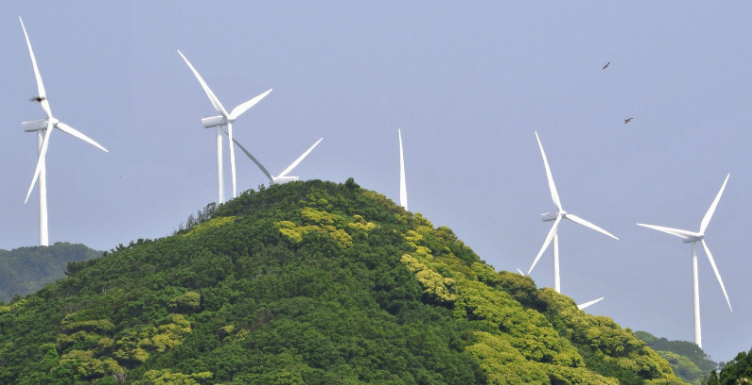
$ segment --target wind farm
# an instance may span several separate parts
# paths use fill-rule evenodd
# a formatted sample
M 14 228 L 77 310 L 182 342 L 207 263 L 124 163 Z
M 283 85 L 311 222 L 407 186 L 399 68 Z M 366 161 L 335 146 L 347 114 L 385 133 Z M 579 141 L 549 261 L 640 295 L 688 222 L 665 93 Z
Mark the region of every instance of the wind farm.
M 400 215 L 424 215 L 436 227 L 445 226 L 497 271 L 523 270 L 540 288 L 555 289 L 579 302 L 603 296 L 607 298 L 585 312 L 609 317 L 619 324 L 672 339 L 695 341 L 689 314 L 694 307 L 692 268 L 679 245 L 634 223 L 647 223 L 685 228 L 706 213 L 689 210 L 710 201 L 727 173 L 735 174 L 705 234 L 729 297 L 735 298 L 732 313 L 713 270 L 699 266 L 698 284 L 702 289 L 702 348 L 716 360 L 727 361 L 752 344 L 743 334 L 752 311 L 739 295 L 747 290 L 752 267 L 745 262 L 744 221 L 752 212 L 744 193 L 752 188 L 746 110 L 751 102 L 746 40 L 752 28 L 743 17 L 752 7 L 741 3 L 718 8 L 696 3 L 676 15 L 674 4 L 552 6 L 546 10 L 529 4 L 422 5 L 346 4 L 325 10 L 309 4 L 294 12 L 279 5 L 230 2 L 232 11 L 213 19 L 218 9 L 207 4 L 178 5 L 106 4 L 86 1 L 78 10 L 48 3 L 43 12 L 28 3 L 7 5 L 8 20 L 0 24 L 0 46 L 5 48 L 0 106 L 5 122 L 0 149 L 0 174 L 4 176 L 2 246 L 6 249 L 40 244 L 38 205 L 23 202 L 38 167 L 47 124 L 39 123 L 33 151 L 30 137 L 18 123 L 48 118 L 43 104 L 54 106 L 53 116 L 107 147 L 108 155 L 54 135 L 29 198 L 49 189 L 49 242 L 81 242 L 103 251 L 141 239 L 166 238 L 189 213 L 210 203 L 232 203 L 231 197 L 273 182 L 275 176 L 321 137 L 328 139 L 284 176 L 299 175 L 299 181 L 345 181 L 351 177 L 364 189 L 376 191 L 409 211 Z M 236 106 L 274 87 L 274 92 L 230 123 L 234 141 L 220 139 L 223 153 L 218 158 L 217 133 Z M 21 15 L 44 79 L 45 96 L 34 88 L 26 38 L 15 19 Z M 230 192 L 235 139 L 265 168 L 237 159 L 235 192 Z M 560 214 L 541 168 L 542 142 L 565 216 Z M 572 212 L 620 239 L 563 224 Z M 198 72 L 228 114 L 222 115 L 199 80 Z M 409 201 L 402 198 L 402 168 L 409 176 Z M 544 227 L 536 216 L 542 211 L 552 212 Z M 554 245 L 561 266 L 553 272 Z M 541 136 L 538 151 L 532 141 L 535 131 Z M 401 150 L 398 189 L 397 145 Z

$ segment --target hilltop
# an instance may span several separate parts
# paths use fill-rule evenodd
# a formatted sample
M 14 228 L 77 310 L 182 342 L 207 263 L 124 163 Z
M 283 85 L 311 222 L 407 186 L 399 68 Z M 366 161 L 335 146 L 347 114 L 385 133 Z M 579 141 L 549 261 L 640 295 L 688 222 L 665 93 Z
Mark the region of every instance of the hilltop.
M 15 303 L 0 306 L 0 384 L 298 384 L 682 384 L 664 359 L 608 317 L 594 317 L 578 310 L 573 300 L 548 288 L 538 289 L 529 277 L 492 269 L 446 227 L 436 227 L 420 215 L 407 212 L 384 196 L 361 188 L 351 179 L 343 184 L 319 181 L 295 182 L 247 192 L 220 207 L 209 206 L 172 236 L 154 240 L 139 240 L 112 250 L 100 258 L 68 264 L 66 277 Z
M 65 242 L 58 242 L 50 246 L 23 247 L 10 250 L 0 250 L 0 301 L 10 301 L 14 295 L 24 296 L 38 290 L 46 284 L 61 278 L 65 276 L 65 270 L 67 262 L 87 260 L 101 256 L 103 252 L 91 249 L 82 244 L 73 244 Z

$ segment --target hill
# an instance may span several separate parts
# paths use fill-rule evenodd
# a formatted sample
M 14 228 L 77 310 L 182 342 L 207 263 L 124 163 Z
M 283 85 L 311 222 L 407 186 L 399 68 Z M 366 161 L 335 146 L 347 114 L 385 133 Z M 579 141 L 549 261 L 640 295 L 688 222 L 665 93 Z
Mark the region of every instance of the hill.
M 492 269 L 446 227 L 435 227 L 419 214 L 408 213 L 380 194 L 360 188 L 351 178 L 344 184 L 317 181 L 295 182 L 247 192 L 220 207 L 209 206 L 175 235 L 157 240 L 140 240 L 113 250 L 101 258 L 68 264 L 67 277 L 48 285 L 33 295 L 0 308 L 0 383 L 28 384 L 449 384 L 680 384 L 667 363 L 641 341 L 607 317 L 593 317 L 577 309 L 573 300 L 550 289 L 537 289 L 531 278 Z
M 718 369 L 718 364 L 710 359 L 696 343 L 685 341 L 671 341 L 665 338 L 658 338 L 647 332 L 641 331 L 636 331 L 636 336 L 654 350 L 662 357 L 668 361 L 674 373 L 684 381 L 694 385 L 700 385 L 710 374 L 714 370 Z
M 102 252 L 91 249 L 81 244 L 74 244 L 59 242 L 49 246 L 24 247 L 11 250 L 0 250 L 0 301 L 10 301 L 14 295 L 24 296 L 34 292 L 49 283 L 65 276 L 65 270 L 67 262 L 87 260 L 101 256 Z

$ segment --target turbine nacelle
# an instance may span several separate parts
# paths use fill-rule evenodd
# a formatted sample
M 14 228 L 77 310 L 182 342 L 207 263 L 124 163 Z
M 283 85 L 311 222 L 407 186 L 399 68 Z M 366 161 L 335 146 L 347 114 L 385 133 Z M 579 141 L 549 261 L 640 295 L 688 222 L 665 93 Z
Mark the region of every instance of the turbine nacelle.
M 559 216 L 559 212 L 546 212 L 541 214 L 541 220 L 545 222 L 548 222 L 556 220 Z M 561 212 L 562 216 L 565 216 L 566 214 L 565 212 Z
M 211 128 L 219 126 L 225 126 L 234 122 L 236 120 L 219 115 L 220 116 L 215 116 L 203 118 L 201 120 L 202 125 L 206 128 Z
M 47 129 L 48 121 L 52 121 L 52 120 L 45 119 L 33 120 L 35 121 L 23 122 L 21 123 L 25 132 L 31 132 L 43 130 Z M 56 119 L 53 123 L 53 125 L 57 123 Z
M 705 235 L 703 234 L 699 234 L 701 235 L 693 236 L 683 240 L 683 243 L 691 243 L 701 241 L 703 240 Z

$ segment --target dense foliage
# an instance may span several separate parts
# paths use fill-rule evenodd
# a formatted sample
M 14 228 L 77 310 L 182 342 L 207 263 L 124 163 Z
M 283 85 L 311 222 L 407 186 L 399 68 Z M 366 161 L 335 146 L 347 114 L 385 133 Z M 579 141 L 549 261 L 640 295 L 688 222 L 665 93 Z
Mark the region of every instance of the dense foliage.
M 10 302 L 14 295 L 23 296 L 34 292 L 48 283 L 64 277 L 67 262 L 87 260 L 101 256 L 102 252 L 93 250 L 81 244 L 74 244 L 59 242 L 51 246 L 24 247 L 11 250 L 0 250 L 0 301 Z
M 710 374 L 710 376 L 702 384 L 709 385 L 723 385 L 752 384 L 752 349 L 748 352 L 740 352 L 735 358 L 735 359 L 725 364 L 720 373 L 714 370 Z
M 13 304 L 0 306 L 0 383 L 27 384 L 424 384 L 680 384 L 667 363 L 631 333 L 605 317 L 593 317 L 577 309 L 572 300 L 549 289 L 537 290 L 531 278 L 492 269 L 446 227 L 435 227 L 419 214 L 413 215 L 377 193 L 362 189 L 350 179 L 345 185 L 319 181 L 295 182 L 247 193 L 208 212 L 171 237 L 155 240 L 140 240 L 97 259 L 69 264 L 66 277 Z
M 711 371 L 715 370 L 718 366 L 717 362 L 712 361 L 696 343 L 685 341 L 671 341 L 665 338 L 658 338 L 647 332 L 641 331 L 636 331 L 635 335 L 661 356 L 668 361 L 674 373 L 684 381 L 696 385 L 700 385 L 703 380 L 707 378 Z

